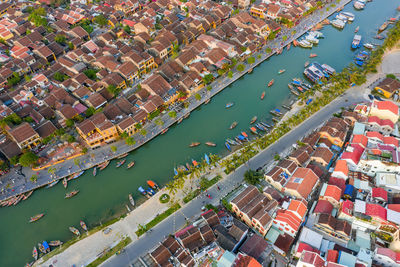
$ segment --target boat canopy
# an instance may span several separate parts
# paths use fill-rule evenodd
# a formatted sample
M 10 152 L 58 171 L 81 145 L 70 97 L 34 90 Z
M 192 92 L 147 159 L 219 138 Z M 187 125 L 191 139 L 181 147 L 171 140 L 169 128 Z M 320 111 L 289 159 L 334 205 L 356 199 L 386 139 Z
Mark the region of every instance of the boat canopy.
M 147 183 L 150 187 L 154 187 L 155 185 L 155 184 L 152 180 L 148 180 Z
M 42 244 L 43 246 L 46 250 L 49 249 L 49 245 L 48 245 L 47 241 L 43 241 Z
M 275 111 L 280 112 L 282 112 L 277 108 L 276 107 Z
M 204 157 L 205 159 L 205 160 L 209 166 L 210 163 L 210 160 L 207 154 L 206 153 Z
M 145 192 L 145 191 L 141 185 L 138 189 L 138 191 L 142 193 Z

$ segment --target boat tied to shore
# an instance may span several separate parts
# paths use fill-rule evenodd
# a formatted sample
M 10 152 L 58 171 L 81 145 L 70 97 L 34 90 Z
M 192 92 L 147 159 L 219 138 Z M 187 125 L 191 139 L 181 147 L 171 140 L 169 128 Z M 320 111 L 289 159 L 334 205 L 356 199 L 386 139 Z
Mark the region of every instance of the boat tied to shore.
M 79 190 L 74 190 L 70 192 L 65 195 L 65 198 L 68 199 L 78 194 L 79 192 Z
M 106 161 L 98 165 L 99 169 L 99 171 L 102 171 L 103 170 L 109 165 L 110 161 Z
M 309 58 L 312 58 L 317 57 L 317 54 L 313 53 L 312 52 L 309 56 Z
M 230 152 L 231 150 L 231 148 L 228 142 L 225 142 L 225 146 Z
M 89 231 L 88 230 L 87 226 L 84 221 L 81 220 L 80 223 L 81 228 L 85 231 Z
M 69 229 L 74 235 L 79 236 L 80 234 L 79 230 L 74 227 L 70 226 Z
M 32 257 L 36 260 L 38 259 L 38 252 L 36 246 L 34 246 L 33 249 L 32 253 Z
M 40 243 L 37 244 L 38 246 L 39 251 L 43 253 L 44 254 L 46 254 L 46 250 L 42 244 Z
M 138 189 L 139 192 L 144 196 L 148 198 L 152 197 L 147 193 L 147 192 L 141 185 Z
M 351 45 L 352 49 L 356 49 L 360 47 L 361 46 L 361 42 L 362 36 L 358 34 L 355 34 Z
M 84 171 L 80 171 L 82 172 L 78 172 L 69 176 L 67 180 L 68 181 L 76 179 L 82 175 L 83 175 Z
M 60 180 L 55 180 L 53 181 L 46 186 L 46 188 L 50 188 L 56 185 L 59 181 Z
M 357 33 L 359 31 L 360 27 L 358 26 L 357 26 L 354 32 Z
M 169 129 L 170 128 L 166 128 L 162 130 L 161 133 L 162 135 L 166 133 Z M 181 122 L 183 120 L 184 119 L 180 118 Z M 178 122 L 179 124 L 179 119 Z M 182 120 L 181 120 L 181 119 L 182 119 Z
M 62 245 L 63 243 L 63 242 L 59 240 L 56 240 L 48 242 L 49 246 L 53 246 L 53 247 Z
M 121 155 L 116 158 L 118 159 L 122 159 L 128 156 L 128 153 L 123 153 L 125 154 L 121 154 Z
M 94 167 L 93 170 L 93 176 L 95 177 L 97 173 L 97 167 Z
M 386 20 L 380 27 L 378 31 L 381 32 L 383 32 L 388 26 L 389 24 Z
M 35 222 L 42 218 L 45 214 L 43 213 L 39 214 L 36 215 L 31 217 L 29 221 L 30 223 Z
M 157 191 L 160 189 L 158 185 L 153 181 L 151 180 L 147 180 L 147 184 L 153 189 Z
M 257 116 L 255 116 L 251 119 L 250 124 L 256 123 L 254 122 L 257 120 Z
M 132 168 L 135 164 L 135 161 L 133 161 L 129 162 L 129 164 L 127 165 L 127 169 L 128 169 Z
M 133 207 L 134 205 L 135 207 L 135 203 L 134 200 L 131 193 L 130 195 L 129 193 L 128 197 L 129 201 Z
M 238 124 L 239 123 L 235 121 L 230 125 L 229 130 L 230 130 L 234 129 Z
M 188 146 L 191 147 L 196 147 L 200 145 L 200 142 L 193 142 Z
M 67 188 L 67 185 L 68 183 L 66 178 L 64 178 L 62 183 L 63 183 L 64 188 Z
M 126 161 L 126 159 L 124 159 L 120 160 L 116 165 L 116 168 L 118 168 L 123 165 Z

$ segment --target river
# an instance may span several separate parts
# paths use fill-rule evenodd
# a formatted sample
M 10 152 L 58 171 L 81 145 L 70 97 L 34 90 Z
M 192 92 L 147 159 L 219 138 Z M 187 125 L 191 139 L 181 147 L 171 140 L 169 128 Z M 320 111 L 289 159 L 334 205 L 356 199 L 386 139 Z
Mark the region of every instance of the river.
M 105 170 L 100 172 L 94 178 L 90 170 L 75 181 L 69 182 L 68 191 L 79 189 L 81 193 L 70 199 L 64 199 L 65 191 L 61 183 L 50 189 L 36 190 L 30 198 L 14 207 L 0 209 L 0 266 L 20 266 L 32 260 L 31 253 L 33 246 L 42 241 L 59 240 L 65 241 L 73 237 L 67 227 L 72 226 L 79 227 L 79 220 L 84 220 L 90 228 L 126 212 L 125 206 L 128 202 L 128 194 L 132 193 L 137 202 L 140 198 L 137 188 L 149 179 L 153 180 L 163 185 L 173 177 L 173 167 L 193 160 L 200 160 L 204 153 L 217 153 L 222 156 L 227 153 L 223 142 L 226 137 L 233 137 L 243 130 L 248 132 L 249 122 L 254 115 L 266 122 L 271 120 L 270 110 L 290 102 L 294 97 L 290 92 L 287 85 L 293 77 L 301 77 L 305 61 L 312 61 L 307 57 L 311 52 L 319 55 L 314 61 L 328 64 L 339 71 L 351 61 L 355 53 L 350 47 L 355 27 L 360 26 L 359 34 L 363 35 L 363 42 L 379 42 L 372 38 L 381 24 L 387 19 L 398 15 L 396 9 L 399 0 L 376 0 L 367 4 L 366 9 L 362 11 L 355 11 L 350 3 L 343 10 L 353 12 L 356 16 L 356 20 L 341 31 L 327 25 L 322 31 L 326 38 L 320 40 L 320 44 L 311 50 L 293 47 L 279 56 L 274 56 L 262 63 L 249 74 L 239 80 L 214 97 L 208 105 L 204 105 L 191 113 L 190 117 L 177 126 L 170 127 L 167 133 L 158 137 L 130 154 L 127 161 L 135 160 L 136 164 L 131 170 L 122 167 L 116 170 L 114 160 Z M 45 217 L 33 224 L 28 223 L 29 217 L 45 211 Z M 191 149 L 187 146 L 194 141 L 202 142 L 200 146 Z M 238 121 L 238 126 L 233 130 L 227 130 L 233 121 Z M 217 147 L 209 147 L 203 144 L 208 141 L 216 143 Z M 266 85 L 271 79 L 275 79 L 275 84 L 268 89 Z M 235 102 L 231 109 L 225 109 L 226 102 Z M 260 100 L 260 94 L 266 90 L 265 100 Z M 278 69 L 286 69 L 285 73 L 278 75 Z

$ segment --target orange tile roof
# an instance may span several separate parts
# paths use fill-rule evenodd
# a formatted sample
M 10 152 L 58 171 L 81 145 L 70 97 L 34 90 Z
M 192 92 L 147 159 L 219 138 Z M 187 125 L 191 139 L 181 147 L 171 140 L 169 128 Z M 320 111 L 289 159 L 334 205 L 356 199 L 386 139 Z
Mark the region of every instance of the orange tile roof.
M 368 142 L 368 138 L 364 135 L 358 134 L 360 135 L 354 135 L 351 143 L 354 144 L 359 144 L 363 146 L 365 148 L 367 146 Z
M 307 203 L 306 201 L 292 200 L 287 210 L 292 211 L 300 216 L 300 218 L 304 218 L 305 215 L 307 211 Z
M 285 187 L 285 188 L 297 191 L 302 197 L 306 199 L 309 195 L 314 186 L 317 182 L 319 178 L 311 169 L 307 168 L 297 168 L 295 172 L 289 180 Z
M 391 101 L 374 101 L 374 104 L 378 109 L 383 110 L 388 110 L 397 115 L 399 114 L 399 109 L 397 105 Z
M 382 141 L 383 141 L 383 135 L 381 133 L 374 131 L 369 131 L 371 132 L 367 132 L 366 134 L 368 138 L 376 138 Z
M 341 172 L 345 174 L 347 176 L 349 171 L 347 163 L 347 161 L 343 160 L 337 160 L 336 165 L 334 171 L 337 172 Z
M 399 143 L 398 139 L 394 138 L 396 137 L 390 136 L 386 136 L 382 138 L 384 139 L 383 140 L 384 144 L 393 145 L 397 147 L 399 146 Z
M 331 197 L 337 201 L 339 202 L 342 194 L 342 190 L 338 187 L 337 186 L 328 184 L 324 195 L 326 197 Z

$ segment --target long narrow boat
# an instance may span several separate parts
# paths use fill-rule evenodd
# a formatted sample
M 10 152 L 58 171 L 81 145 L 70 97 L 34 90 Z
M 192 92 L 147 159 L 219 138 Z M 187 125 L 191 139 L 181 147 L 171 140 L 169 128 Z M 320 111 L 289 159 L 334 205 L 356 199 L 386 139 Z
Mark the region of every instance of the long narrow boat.
M 255 127 L 251 127 L 249 128 L 252 133 L 256 135 L 258 135 L 257 129 Z
M 24 195 L 22 194 L 18 196 L 16 200 L 13 204 L 15 206 L 16 205 L 23 199 Z
M 29 222 L 31 223 L 37 221 L 42 218 L 45 214 L 43 213 L 39 214 L 38 214 L 30 218 Z
M 46 253 L 50 252 L 50 248 L 47 242 L 48 241 L 43 241 L 42 244 L 46 252 Z
M 313 53 L 312 52 L 309 56 L 309 58 L 312 58 L 317 57 L 317 54 Z
M 360 27 L 358 26 L 357 26 L 354 32 L 357 33 L 358 32 Z
M 81 172 L 76 173 L 69 176 L 67 180 L 69 181 L 70 180 L 76 179 L 81 176 L 84 172 L 85 171 L 81 171 Z
M 193 142 L 188 146 L 191 147 L 195 147 L 200 145 L 200 142 Z
M 74 190 L 70 192 L 65 195 L 66 200 L 67 199 L 72 197 L 79 193 L 79 190 Z
M 123 153 L 125 154 L 121 154 L 121 155 L 116 158 L 118 159 L 122 159 L 128 156 L 128 153 Z
M 149 196 L 147 192 L 146 191 L 146 189 L 145 191 L 141 185 L 138 189 L 138 190 L 142 195 L 148 197 L 146 198 L 150 198 L 150 194 Z
M 259 123 L 255 124 L 255 127 L 259 130 L 264 132 L 268 130 L 267 129 Z
M 93 176 L 96 176 L 97 172 L 97 167 L 94 167 L 93 172 Z
M 304 65 L 304 67 L 307 67 L 309 65 L 309 61 L 306 61 Z
M 29 191 L 27 194 L 25 194 L 22 200 L 25 200 L 31 196 L 34 190 Z
M 44 247 L 41 243 L 38 243 L 38 247 L 39 251 L 43 253 L 44 255 L 46 253 L 46 249 Z
M 63 184 L 64 188 L 67 188 L 67 180 L 65 177 L 63 180 Z
M 273 79 L 268 83 L 268 87 L 271 87 L 274 83 L 274 79 Z
M 231 148 L 228 142 L 225 142 L 225 145 L 228 150 L 231 151 Z
M 69 230 L 74 234 L 78 236 L 80 235 L 80 234 L 79 230 L 74 227 L 69 227 Z
M 247 133 L 243 131 L 243 132 L 240 133 L 246 138 L 248 138 L 248 137 Z
M 296 91 L 295 90 L 291 90 L 291 93 L 297 96 L 299 96 L 299 93 Z
M 151 180 L 147 180 L 147 184 L 153 189 L 155 190 L 159 190 L 160 189 L 158 185 L 153 181 Z
M 256 123 L 254 122 L 257 120 L 257 116 L 255 116 L 251 119 L 250 124 Z
M 100 171 L 104 170 L 108 165 L 109 165 L 110 161 L 106 161 L 102 163 L 103 164 L 98 165 Z
M 38 259 L 38 252 L 36 246 L 34 246 L 33 249 L 32 253 L 32 257 L 36 260 Z
M 183 118 L 185 119 L 189 117 L 190 116 L 190 112 L 188 113 L 186 113 Z
M 56 185 L 59 181 L 60 180 L 55 180 L 53 181 L 46 186 L 46 188 L 50 188 Z
M 260 100 L 263 100 L 265 96 L 266 92 L 264 91 L 263 91 L 260 98 L 262 99 Z
M 225 108 L 229 108 L 233 106 L 235 104 L 232 102 L 230 102 L 226 104 L 225 107 Z
M 290 42 L 287 46 L 287 50 L 289 51 L 291 47 L 291 43 Z
M 292 90 L 294 89 L 293 86 L 294 85 L 288 84 L 289 89 Z
M 88 231 L 88 229 L 84 221 L 81 220 L 80 223 L 81 228 L 85 231 Z
M 236 127 L 238 123 L 235 121 L 230 125 L 229 129 L 231 130 L 235 128 Z
M 179 124 L 183 121 L 183 117 L 182 117 L 178 119 L 177 122 Z
M 204 104 L 208 104 L 210 102 L 211 98 L 209 98 L 205 100 L 204 103 Z
M 229 138 L 227 138 L 226 141 L 227 142 L 231 145 L 239 145 L 239 143 Z
M 48 242 L 49 245 L 55 247 L 55 246 L 59 246 L 63 244 L 63 242 L 59 240 L 54 240 L 56 241 L 52 241 Z
M 170 128 L 166 128 L 162 130 L 161 133 L 161 134 L 165 134 L 169 129 Z M 179 124 L 179 119 L 178 122 Z M 182 118 L 181 117 L 181 119 L 182 119 Z
M 281 74 L 285 72 L 287 70 L 283 69 L 280 69 L 278 72 L 278 74 Z
M 135 161 L 131 161 L 127 166 L 127 169 L 129 169 L 135 165 Z
M 135 203 L 133 198 L 131 194 L 130 195 L 129 193 L 128 198 L 132 206 L 135 206 Z
M 116 168 L 118 168 L 123 165 L 126 161 L 126 159 L 124 159 L 120 160 L 116 165 Z
M 209 142 L 204 143 L 208 146 L 214 147 L 217 145 L 215 143 Z
M 269 128 L 272 126 L 264 122 L 261 122 L 259 123 L 265 127 Z

